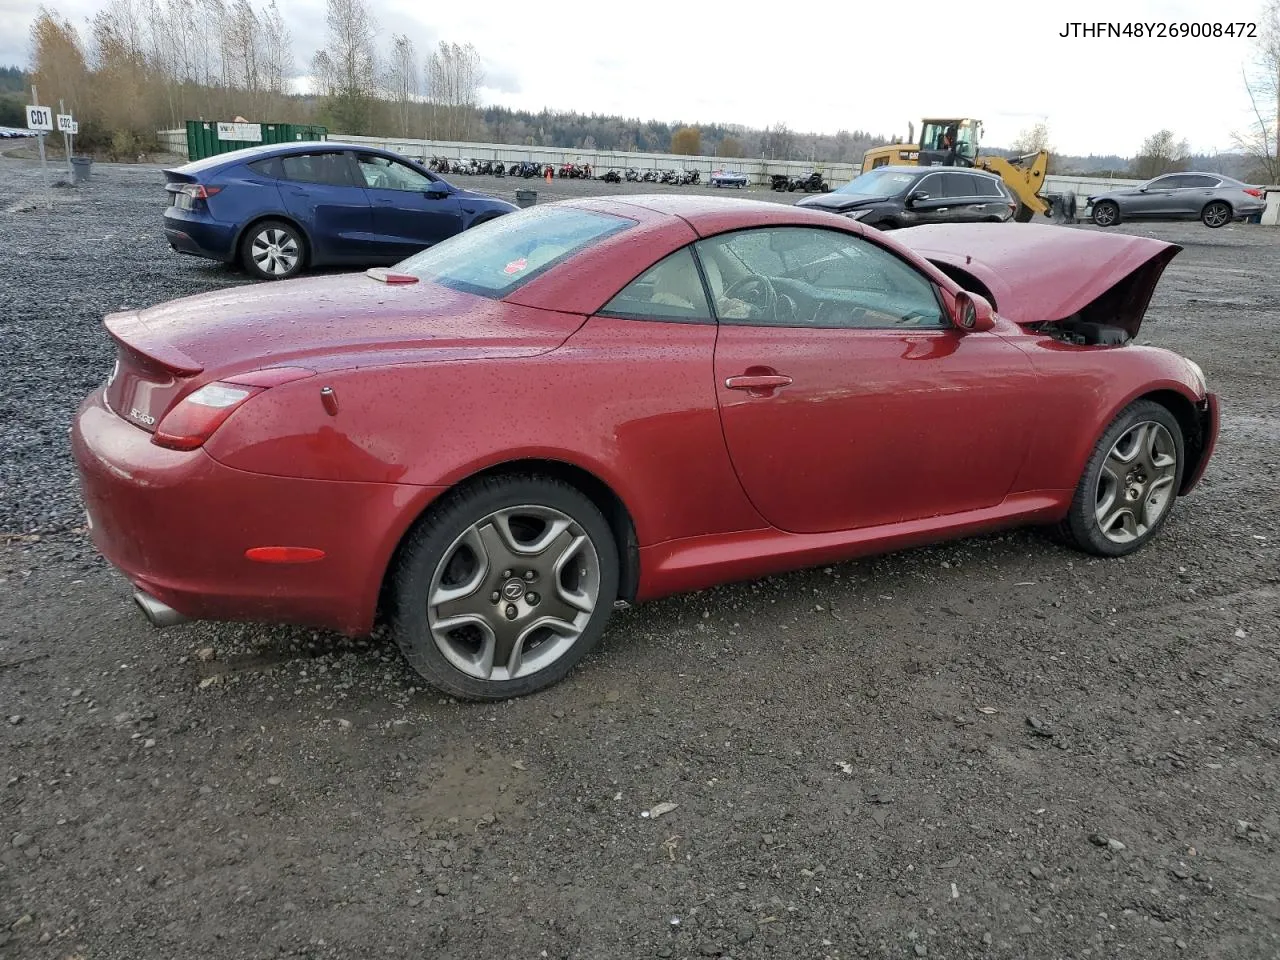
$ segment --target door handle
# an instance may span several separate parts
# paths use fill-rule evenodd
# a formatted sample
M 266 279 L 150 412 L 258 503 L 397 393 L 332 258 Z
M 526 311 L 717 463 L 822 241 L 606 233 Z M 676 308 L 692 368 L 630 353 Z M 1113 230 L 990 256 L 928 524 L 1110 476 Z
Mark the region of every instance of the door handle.
M 748 391 L 752 396 L 765 397 L 771 396 L 776 388 L 786 386 L 792 383 L 792 378 L 784 375 L 772 374 L 745 374 L 727 378 L 725 384 L 726 389 Z

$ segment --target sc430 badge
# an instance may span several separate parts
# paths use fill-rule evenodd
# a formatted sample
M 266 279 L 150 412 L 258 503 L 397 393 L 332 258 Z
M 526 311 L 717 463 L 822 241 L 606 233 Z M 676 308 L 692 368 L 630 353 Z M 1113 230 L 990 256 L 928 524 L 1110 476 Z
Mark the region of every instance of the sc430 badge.
M 133 419 L 148 426 L 154 425 L 156 421 L 154 417 L 147 414 L 135 408 L 131 408 L 129 416 Z

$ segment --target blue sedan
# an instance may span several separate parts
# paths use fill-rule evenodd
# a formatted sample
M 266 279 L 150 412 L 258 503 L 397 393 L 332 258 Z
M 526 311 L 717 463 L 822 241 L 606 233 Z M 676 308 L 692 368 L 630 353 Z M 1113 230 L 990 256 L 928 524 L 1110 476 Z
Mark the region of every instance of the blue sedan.
M 360 146 L 322 141 L 254 147 L 217 155 L 164 171 L 170 201 L 164 215 L 165 236 L 174 251 L 229 262 L 240 262 L 252 274 L 263 279 L 285 279 L 311 267 L 390 265 L 464 230 L 518 208 L 505 200 L 455 187 L 421 165 L 391 152 Z

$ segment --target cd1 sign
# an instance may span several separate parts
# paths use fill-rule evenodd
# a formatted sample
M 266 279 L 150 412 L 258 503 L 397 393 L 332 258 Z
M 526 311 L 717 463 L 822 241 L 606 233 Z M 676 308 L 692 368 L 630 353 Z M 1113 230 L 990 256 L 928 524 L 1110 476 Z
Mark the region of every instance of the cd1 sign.
M 48 107 L 32 105 L 26 105 L 26 124 L 28 129 L 39 131 L 52 131 L 54 127 L 52 110 Z

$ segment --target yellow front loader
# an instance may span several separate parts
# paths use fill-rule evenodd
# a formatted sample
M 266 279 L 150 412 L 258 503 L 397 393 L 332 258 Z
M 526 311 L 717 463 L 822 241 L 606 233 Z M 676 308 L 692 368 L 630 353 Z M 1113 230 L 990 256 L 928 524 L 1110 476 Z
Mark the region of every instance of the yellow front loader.
M 1020 203 L 1015 218 L 1022 223 L 1038 214 L 1052 216 L 1052 200 L 1041 195 L 1049 160 L 1048 151 L 1042 151 L 1012 158 L 980 155 L 981 121 L 965 118 L 926 118 L 922 122 L 919 142 L 900 142 L 873 148 L 864 155 L 862 169 L 864 173 L 883 165 L 954 165 L 978 168 L 1000 176 Z M 909 132 L 908 141 L 914 139 Z

